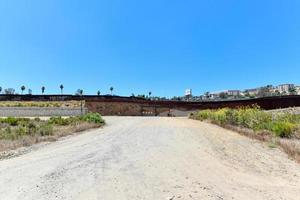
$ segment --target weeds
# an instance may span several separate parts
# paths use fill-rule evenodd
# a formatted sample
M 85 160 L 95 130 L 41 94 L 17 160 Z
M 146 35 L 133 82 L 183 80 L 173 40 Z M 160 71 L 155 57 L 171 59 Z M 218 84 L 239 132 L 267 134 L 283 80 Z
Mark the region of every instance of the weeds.
M 66 126 L 67 125 L 75 125 L 81 122 L 86 122 L 98 124 L 104 124 L 104 121 L 99 113 L 88 113 L 82 116 L 71 117 L 67 118 L 57 117 L 51 117 L 48 122 L 49 124 L 56 125 Z
M 48 120 L 44 121 L 39 118 L 32 119 L 26 118 L 16 118 L 12 117 L 4 118 L 0 118 L 0 140 L 16 140 L 21 138 L 25 136 L 50 136 L 54 134 L 55 130 L 59 130 L 59 127 L 75 127 L 81 124 L 87 123 L 94 124 L 93 128 L 94 127 L 98 127 L 105 123 L 100 114 L 96 113 L 88 113 L 88 114 L 81 116 L 64 118 L 60 117 L 52 117 Z M 89 127 L 88 125 L 84 127 Z
M 81 117 L 81 120 L 92 123 L 101 124 L 105 123 L 104 122 L 104 121 L 99 113 L 87 113 L 87 114 Z
M 272 132 L 277 136 L 282 137 L 291 137 L 294 131 L 295 131 L 296 125 L 290 122 L 282 121 L 275 121 L 277 122 L 273 122 L 271 128 Z
M 203 121 L 204 120 L 209 120 L 216 124 L 223 125 L 233 125 L 237 126 L 251 129 L 255 131 L 267 131 L 271 132 L 275 136 L 280 137 L 284 137 L 288 138 L 296 135 L 300 122 L 300 117 L 299 115 L 284 113 L 286 114 L 273 114 L 262 111 L 259 107 L 255 106 L 251 107 L 247 107 L 238 109 L 234 109 L 224 108 L 216 110 L 206 110 L 200 111 L 193 115 L 193 118 Z
M 205 110 L 194 113 L 190 116 L 191 118 L 203 121 L 206 120 L 219 125 L 226 128 L 237 132 L 251 138 L 260 140 L 266 142 L 269 147 L 272 148 L 279 147 L 291 157 L 300 163 L 300 115 L 285 113 L 272 113 L 266 112 L 262 110 L 256 106 L 251 107 L 247 107 L 236 109 L 223 108 L 216 110 Z

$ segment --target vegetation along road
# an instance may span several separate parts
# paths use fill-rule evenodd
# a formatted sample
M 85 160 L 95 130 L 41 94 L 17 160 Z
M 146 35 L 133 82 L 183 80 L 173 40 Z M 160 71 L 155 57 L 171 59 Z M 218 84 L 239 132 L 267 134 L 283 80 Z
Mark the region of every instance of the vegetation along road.
M 100 129 L 93 130 L 83 134 L 66 138 L 53 143 L 42 145 L 28 153 L 17 157 L 0 161 L 0 200 L 57 199 L 109 200 L 172 199 L 265 199 L 278 199 L 299 200 L 300 194 L 300 166 L 295 161 L 288 159 L 287 155 L 276 148 L 271 148 L 264 144 L 211 124 L 184 118 L 106 117 L 107 127 Z

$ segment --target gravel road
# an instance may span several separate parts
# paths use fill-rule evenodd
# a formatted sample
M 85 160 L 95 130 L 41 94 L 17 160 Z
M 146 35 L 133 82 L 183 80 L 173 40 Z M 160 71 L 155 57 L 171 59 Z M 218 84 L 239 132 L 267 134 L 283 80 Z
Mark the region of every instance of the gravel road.
M 48 144 L 21 156 L 0 161 L 0 200 L 27 200 L 31 199 L 38 200 L 58 199 L 93 200 L 171 200 L 180 199 L 184 200 L 193 199 L 200 200 L 207 199 L 218 200 L 225 199 L 274 200 L 279 199 L 300 200 L 300 165 L 288 159 L 286 155 L 277 149 L 272 149 L 266 145 L 213 125 L 182 118 L 106 117 L 108 125 L 104 128 L 91 131 L 84 134 L 66 138 L 56 142 Z

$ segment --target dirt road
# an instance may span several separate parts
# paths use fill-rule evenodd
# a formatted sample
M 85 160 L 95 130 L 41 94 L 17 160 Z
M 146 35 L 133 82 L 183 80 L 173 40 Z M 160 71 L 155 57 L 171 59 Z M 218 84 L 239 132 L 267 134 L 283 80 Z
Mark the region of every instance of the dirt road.
M 0 161 L 0 200 L 25 200 L 32 199 L 36 200 L 59 199 L 92 200 L 156 200 L 195 199 L 199 200 L 208 199 L 252 199 L 274 200 L 279 199 L 300 200 L 300 165 L 288 159 L 286 155 L 277 149 L 272 149 L 265 145 L 216 126 L 195 121 L 184 118 L 152 118 L 130 117 L 111 117 L 106 119 L 108 124 L 105 128 L 91 131 L 85 134 L 75 136 L 53 143 L 45 145 L 38 149 L 18 157 Z

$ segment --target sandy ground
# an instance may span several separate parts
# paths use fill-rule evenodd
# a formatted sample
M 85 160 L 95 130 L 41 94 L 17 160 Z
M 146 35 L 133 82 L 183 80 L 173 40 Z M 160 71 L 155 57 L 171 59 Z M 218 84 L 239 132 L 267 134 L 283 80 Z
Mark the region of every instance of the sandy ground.
M 91 200 L 152 200 L 195 199 L 199 200 L 206 199 L 220 200 L 225 199 L 274 200 L 279 199 L 300 200 L 300 165 L 288 159 L 286 155 L 277 149 L 271 149 L 266 145 L 213 125 L 182 118 L 106 117 L 108 125 L 104 129 L 94 130 L 84 134 L 66 138 L 57 142 L 45 145 L 21 156 L 0 161 L 0 200 L 24 200 L 33 199 L 37 200 L 60 199 Z

